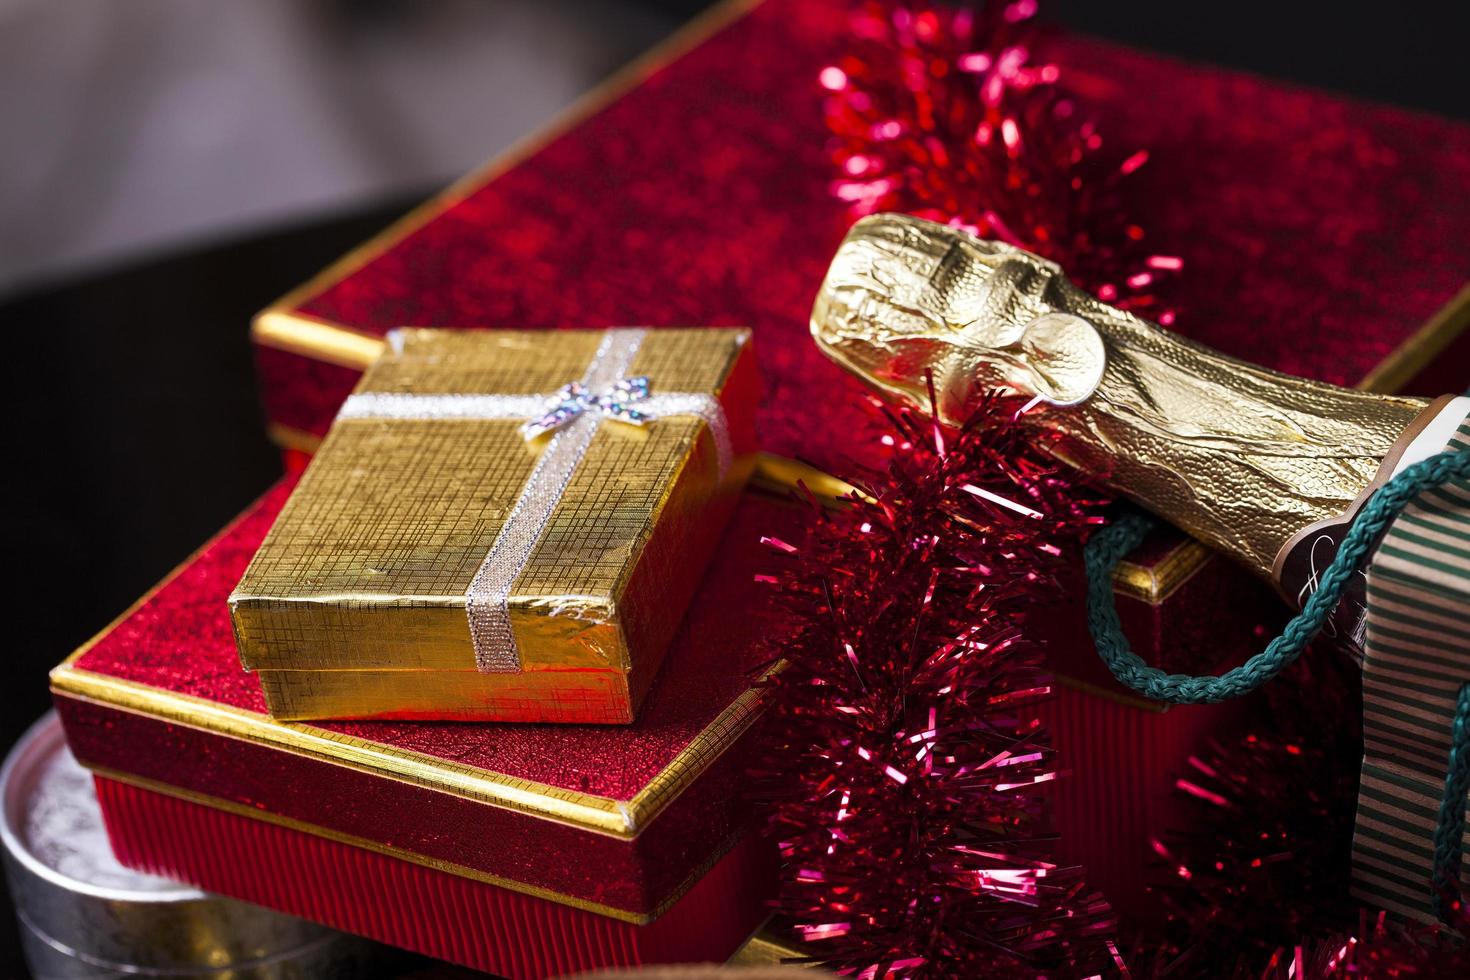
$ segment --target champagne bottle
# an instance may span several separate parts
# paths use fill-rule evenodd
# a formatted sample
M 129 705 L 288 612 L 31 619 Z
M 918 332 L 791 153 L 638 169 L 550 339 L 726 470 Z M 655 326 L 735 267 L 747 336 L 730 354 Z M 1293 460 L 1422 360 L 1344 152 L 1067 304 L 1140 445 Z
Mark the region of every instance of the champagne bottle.
M 1470 398 L 1427 400 L 1368 393 L 1293 377 L 1236 360 L 1098 300 L 1071 283 L 1056 264 L 1016 247 L 979 238 L 960 228 L 899 214 L 878 214 L 857 222 L 836 252 L 811 314 L 814 339 L 832 359 L 890 396 L 927 413 L 931 376 L 942 422 L 960 425 L 985 395 L 996 390 L 1032 400 L 1021 422 L 1055 434 L 1045 443 L 1062 460 L 1245 564 L 1299 606 L 1310 595 L 1358 506 L 1403 464 L 1438 451 L 1470 405 Z M 1359 653 L 1362 645 L 1363 576 L 1358 574 L 1328 628 Z

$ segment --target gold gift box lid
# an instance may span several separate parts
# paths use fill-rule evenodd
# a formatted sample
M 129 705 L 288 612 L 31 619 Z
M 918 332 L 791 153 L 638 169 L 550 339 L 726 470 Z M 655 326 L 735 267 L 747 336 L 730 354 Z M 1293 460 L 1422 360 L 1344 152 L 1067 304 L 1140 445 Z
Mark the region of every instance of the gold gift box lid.
M 715 546 L 750 464 L 755 376 L 748 331 L 724 327 L 645 330 L 405 330 L 368 370 L 229 599 L 243 666 L 258 673 L 273 713 L 280 718 L 377 717 L 621 723 L 630 722 Z M 571 403 L 568 384 L 589 377 L 610 351 L 610 337 L 624 346 L 625 368 L 607 376 L 618 383 L 647 379 L 648 395 L 587 388 Z M 522 426 L 558 403 L 574 409 L 562 429 L 528 440 Z M 639 425 L 609 414 L 616 409 L 646 416 Z

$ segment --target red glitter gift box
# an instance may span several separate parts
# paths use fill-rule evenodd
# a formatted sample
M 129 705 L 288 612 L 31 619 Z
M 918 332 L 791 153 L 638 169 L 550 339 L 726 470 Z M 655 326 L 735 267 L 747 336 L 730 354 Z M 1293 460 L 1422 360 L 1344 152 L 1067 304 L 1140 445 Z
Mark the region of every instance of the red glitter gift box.
M 403 325 L 541 328 L 651 324 L 752 325 L 763 354 L 763 401 L 757 417 L 767 478 L 779 478 L 792 457 L 840 475 L 848 458 L 872 459 L 876 448 L 861 386 L 817 352 L 805 326 L 815 290 L 853 215 L 835 195 L 819 75 L 853 43 L 845 3 L 834 0 L 729 0 L 591 95 L 566 117 L 404 219 L 260 314 L 253 331 L 269 429 L 283 446 L 311 451 L 389 329 Z M 1130 214 L 1146 230 L 1151 249 L 1183 259 L 1167 297 L 1179 311 L 1177 330 L 1225 352 L 1290 373 L 1379 390 L 1402 390 L 1437 354 L 1440 368 L 1470 356 L 1470 297 L 1464 265 L 1443 260 L 1470 252 L 1470 128 L 1423 115 L 1349 101 L 1220 69 L 1194 66 L 1085 38 L 1057 36 L 1042 47 L 1110 143 L 1148 152 L 1148 164 L 1131 175 Z M 1219 588 L 1246 610 L 1241 629 L 1269 599 L 1203 548 L 1175 535 L 1122 565 L 1118 587 L 1122 613 L 1146 659 L 1183 669 L 1200 666 L 1179 660 L 1218 639 Z M 1465 383 L 1446 376 L 1416 386 L 1432 395 Z M 1091 673 L 1090 664 L 1061 662 L 1067 674 Z
M 551 128 L 452 188 L 260 314 L 253 332 L 270 431 L 281 445 L 310 453 L 388 329 L 403 325 L 551 328 L 627 324 L 750 324 L 762 351 L 764 399 L 756 414 L 764 455 L 756 478 L 787 481 L 794 457 L 839 474 L 848 458 L 871 460 L 877 448 L 860 384 L 825 359 L 808 338 L 807 318 L 817 286 L 853 215 L 836 195 L 819 76 L 853 44 L 846 4 L 832 0 L 729 0 L 589 97 Z M 1155 251 L 1183 259 L 1167 293 L 1181 332 L 1227 353 L 1288 372 L 1344 385 L 1435 394 L 1462 387 L 1470 351 L 1470 297 L 1463 258 L 1470 248 L 1470 127 L 1076 37 L 1052 36 L 1041 50 L 1120 154 L 1146 149 L 1149 162 L 1129 177 L 1131 210 Z M 1087 861 L 1091 879 L 1126 907 L 1148 855 L 1148 830 L 1166 819 L 1169 778 L 1201 734 L 1226 723 L 1228 707 L 1165 711 L 1127 696 L 1097 663 L 1079 604 L 1054 622 L 1052 659 L 1064 686 L 1049 715 L 1070 778 L 1057 787 L 1065 857 Z M 1120 567 L 1116 588 L 1121 616 L 1141 656 L 1171 670 L 1205 670 L 1249 653 L 1258 619 L 1279 611 L 1280 603 L 1245 573 L 1179 534 L 1159 535 Z
M 759 537 L 790 520 L 791 507 L 746 496 L 637 723 L 627 726 L 366 722 L 282 723 L 269 718 L 257 678 L 239 667 L 225 599 L 291 490 L 288 479 L 118 621 L 52 672 L 52 689 L 73 751 L 94 773 L 113 846 L 123 863 L 463 964 L 509 976 L 536 976 L 637 963 L 723 959 L 763 920 L 772 886 L 772 853 L 750 833 L 740 780 L 759 710 L 759 693 L 750 686 L 761 661 L 762 606 L 756 601 Z

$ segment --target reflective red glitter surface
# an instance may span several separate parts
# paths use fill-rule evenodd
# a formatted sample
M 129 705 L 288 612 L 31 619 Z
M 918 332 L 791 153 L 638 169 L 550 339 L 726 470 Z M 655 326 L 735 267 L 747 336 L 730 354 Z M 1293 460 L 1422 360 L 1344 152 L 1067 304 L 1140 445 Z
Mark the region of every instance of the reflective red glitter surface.
M 818 283 L 850 219 L 848 205 L 831 194 L 832 166 L 820 74 L 851 45 L 844 6 L 834 0 L 768 0 L 607 108 L 475 192 L 445 202 L 442 214 L 345 279 L 301 300 L 299 313 L 377 334 L 399 325 L 559 326 L 749 324 L 758 332 L 767 397 L 759 422 L 765 449 L 836 467 L 836 457 L 864 452 L 856 386 L 814 351 L 805 321 Z M 1121 156 L 1146 148 L 1148 163 L 1130 176 L 1130 216 L 1148 231 L 1151 252 L 1182 258 L 1187 272 L 1171 290 L 1180 331 L 1237 356 L 1294 373 L 1349 385 L 1358 381 L 1456 294 L 1470 272 L 1470 127 L 1074 37 L 1045 38 L 1037 56 L 1065 67 L 1065 81 Z M 260 365 L 271 418 L 300 430 L 323 432 L 352 377 L 308 375 L 304 357 L 274 354 Z M 812 438 L 811 391 L 822 391 L 823 439 Z

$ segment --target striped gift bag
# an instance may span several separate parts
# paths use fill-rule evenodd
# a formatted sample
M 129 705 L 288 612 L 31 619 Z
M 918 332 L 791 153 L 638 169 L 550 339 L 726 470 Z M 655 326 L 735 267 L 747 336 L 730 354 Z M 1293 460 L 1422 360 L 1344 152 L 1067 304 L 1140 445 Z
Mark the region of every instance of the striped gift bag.
M 1353 894 L 1374 905 L 1419 919 L 1433 919 L 1435 836 L 1445 795 L 1455 715 L 1461 688 L 1470 682 L 1470 481 L 1456 480 L 1420 495 L 1391 524 L 1368 572 L 1364 686 L 1365 750 L 1353 848 Z M 1470 451 L 1470 421 L 1461 424 L 1445 449 Z M 1458 871 L 1462 892 L 1470 896 L 1470 862 L 1461 861 Z M 1450 802 L 1464 812 L 1465 798 Z M 1466 844 L 1463 821 L 1459 826 L 1462 847 Z

